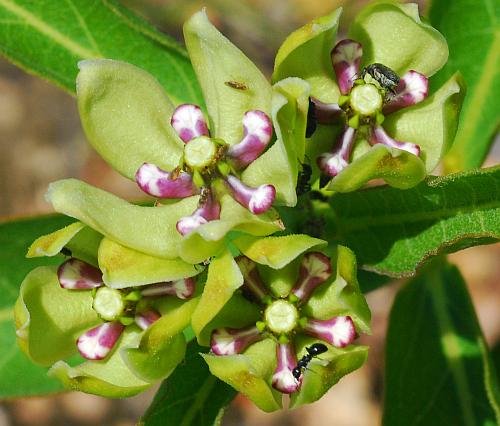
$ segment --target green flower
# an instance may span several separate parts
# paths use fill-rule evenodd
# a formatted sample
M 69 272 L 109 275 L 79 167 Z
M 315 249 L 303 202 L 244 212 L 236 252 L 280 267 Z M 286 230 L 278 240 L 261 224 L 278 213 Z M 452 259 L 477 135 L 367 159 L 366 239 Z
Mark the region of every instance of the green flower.
M 184 29 L 186 45 L 205 98 L 208 124 L 201 108 L 195 105 L 174 105 L 153 76 L 130 64 L 105 59 L 80 62 L 77 83 L 77 97 L 82 125 L 91 144 L 113 168 L 139 185 L 148 194 L 168 200 L 151 207 L 132 205 L 106 192 L 72 179 L 51 184 L 47 197 L 57 211 L 78 219 L 114 241 L 147 254 L 171 259 L 179 256 L 188 262 L 198 263 L 219 252 L 225 245 L 224 237 L 232 230 L 258 236 L 268 235 L 284 228 L 271 203 L 292 206 L 296 203 L 295 188 L 298 174 L 297 147 L 304 146 L 309 85 L 299 79 L 286 79 L 273 89 L 253 63 L 210 24 L 204 12 L 199 12 L 186 22 Z M 274 138 L 270 118 L 274 121 Z
M 49 375 L 59 378 L 68 388 L 111 397 L 125 397 L 139 393 L 170 374 L 184 357 L 186 342 L 183 332 L 189 324 L 191 316 L 198 302 L 200 289 L 196 287 L 197 276 L 203 269 L 177 259 L 172 260 L 152 257 L 125 247 L 108 239 L 80 222 L 75 222 L 67 227 L 37 239 L 28 250 L 28 257 L 65 255 L 71 256 L 58 267 L 40 267 L 29 273 L 21 285 L 20 295 L 15 308 L 16 325 L 19 345 L 35 363 L 51 367 Z M 70 358 L 70 365 L 63 361 Z
M 464 81 L 458 73 L 428 98 L 428 78 L 446 63 L 449 52 L 444 37 L 436 30 L 420 20 L 417 5 L 384 1 L 370 4 L 361 11 L 352 24 L 347 39 L 334 43 L 342 9 L 337 9 L 329 15 L 315 20 L 291 34 L 282 45 L 276 57 L 273 82 L 292 76 L 303 78 L 311 84 L 311 97 L 307 135 L 312 136 L 307 144 L 306 155 L 315 163 L 313 179 L 320 178 L 320 187 L 330 182 L 328 189 L 341 192 L 353 191 L 372 179 L 380 178 L 390 185 L 403 189 L 414 186 L 433 170 L 453 142 L 464 95 Z
M 241 255 L 234 259 L 229 253 L 211 263 L 203 294 L 192 318 L 192 325 L 200 344 L 211 346 L 211 353 L 203 356 L 213 374 L 250 398 L 261 409 L 269 412 L 281 408 L 282 394 L 290 394 L 292 407 L 316 401 L 343 376 L 361 366 L 367 357 L 367 347 L 352 345 L 357 334 L 369 332 L 370 312 L 356 280 L 356 267 L 354 255 L 347 248 L 339 247 L 330 254 L 333 261 L 317 248 L 324 247 L 325 242 L 305 235 L 291 235 L 280 237 L 257 238 L 248 236 L 235 239 L 234 244 Z M 323 351 L 318 357 L 310 355 Z

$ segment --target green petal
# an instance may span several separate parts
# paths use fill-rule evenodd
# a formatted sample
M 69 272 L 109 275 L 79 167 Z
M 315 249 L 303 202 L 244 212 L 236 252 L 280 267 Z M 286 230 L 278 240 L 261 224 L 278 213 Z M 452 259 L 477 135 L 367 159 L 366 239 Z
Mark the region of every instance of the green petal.
M 154 207 L 143 207 L 131 204 L 111 194 L 80 181 L 73 179 L 68 179 L 52 183 L 47 194 L 47 199 L 52 203 L 55 210 L 80 220 L 100 233 L 113 240 L 128 247 L 156 256 L 172 259 L 178 257 L 178 247 L 182 239 L 175 226 L 180 217 L 189 215 L 196 209 L 198 197 L 190 197 L 171 204 Z
M 242 175 L 242 181 L 254 187 L 267 183 L 272 183 L 276 189 L 276 203 L 294 207 L 297 201 L 296 190 L 298 171 L 298 163 L 304 161 L 305 141 L 305 129 L 306 129 L 310 87 L 308 83 L 298 78 L 289 78 L 273 85 L 272 116 L 277 138 L 273 146 L 247 167 Z
M 465 82 L 460 74 L 456 73 L 435 93 L 424 101 L 409 108 L 403 109 L 386 117 L 383 125 L 394 139 L 411 142 L 420 145 L 422 158 L 425 162 L 427 173 L 433 172 L 441 159 L 451 146 L 454 140 L 458 125 L 459 116 L 465 94 Z
M 204 268 L 195 266 L 178 259 L 166 259 L 145 254 L 126 247 L 107 238 L 104 238 L 99 247 L 99 267 L 103 273 L 104 282 L 110 287 L 115 288 L 124 288 L 134 286 L 143 285 L 167 281 L 171 281 L 194 276 L 201 272 Z
M 234 293 L 232 297 L 227 301 L 223 307 L 208 324 L 205 325 L 198 336 L 198 341 L 202 344 L 208 346 L 210 343 L 212 333 L 215 329 L 224 327 L 237 328 L 242 328 L 256 323 L 262 316 L 260 306 L 251 302 L 242 295 L 238 293 Z
M 426 177 L 425 163 L 418 157 L 405 151 L 387 147 L 381 144 L 377 144 L 359 157 L 334 178 L 327 189 L 339 192 L 350 192 L 360 188 L 370 180 L 379 178 L 384 180 L 387 184 L 400 189 L 407 189 L 416 185 Z
M 429 25 L 421 22 L 418 12 L 418 4 L 408 4 L 402 5 L 395 2 L 377 2 L 366 7 L 359 13 L 350 28 L 349 37 L 361 43 L 363 47 L 363 66 L 374 63 L 381 63 L 393 69 L 397 74 L 402 75 L 410 70 L 415 70 L 429 77 L 438 71 L 446 62 L 448 58 L 448 48 L 445 38 L 435 29 Z
M 236 239 L 233 242 L 238 249 L 246 256 L 259 264 L 266 265 L 274 269 L 281 269 L 307 250 L 319 245 L 327 245 L 326 241 L 305 235 L 297 234 L 299 235 L 290 235 L 274 237 L 261 238 L 257 238 L 249 236 L 243 236 Z
M 335 80 L 330 54 L 335 44 L 335 40 L 342 9 L 338 8 L 328 15 L 314 20 L 292 33 L 284 42 L 277 53 L 272 79 L 273 83 L 288 77 L 298 77 L 308 81 L 311 86 L 311 95 L 327 103 L 337 102 L 339 95 L 339 90 Z
M 77 78 L 77 96 L 81 121 L 86 134 L 91 144 L 112 167 L 133 181 L 137 170 L 144 162 L 149 162 L 169 171 L 177 166 L 182 155 L 183 144 L 174 131 L 169 122 L 174 106 L 167 97 L 158 81 L 146 71 L 127 63 L 105 59 L 83 61 L 79 63 L 80 71 Z
M 151 383 L 141 380 L 133 374 L 123 360 L 121 354 L 121 348 L 124 348 L 137 345 L 140 339 L 141 333 L 138 327 L 131 326 L 126 328 L 120 339 L 119 344 L 112 354 L 102 361 L 88 361 L 75 367 L 71 367 L 67 364 L 61 361 L 55 363 L 49 371 L 49 376 L 57 378 L 69 389 L 102 396 L 114 398 L 121 398 L 133 396 L 145 390 L 152 385 Z
M 343 377 L 353 371 L 361 367 L 367 359 L 368 353 L 368 347 L 353 345 L 343 349 L 336 348 L 326 344 L 329 350 L 320 356 L 321 359 L 313 359 L 304 373 L 302 386 L 299 391 L 291 396 L 290 408 L 297 408 L 303 405 L 317 401 L 334 385 Z M 306 354 L 305 348 L 318 340 L 310 338 L 301 339 L 301 349 L 297 352 L 299 357 Z M 327 362 L 327 365 L 322 365 Z
M 303 309 L 303 315 L 322 320 L 326 320 L 336 316 L 349 315 L 353 320 L 358 331 L 362 333 L 370 333 L 370 325 L 371 313 L 357 281 L 357 274 L 356 259 L 354 253 L 349 249 L 339 245 L 337 251 L 332 257 L 336 257 L 336 262 L 337 267 L 335 279 L 323 284 L 315 290 Z
M 243 134 L 242 121 L 244 113 L 250 110 L 260 110 L 270 116 L 271 104 L 271 88 L 266 79 L 256 66 L 235 46 L 212 25 L 204 11 L 200 11 L 192 16 L 184 25 L 184 38 L 189 55 L 202 89 L 207 107 L 213 136 L 220 138 L 230 145 L 240 142 Z M 239 84 L 240 88 L 231 88 L 231 82 Z
M 57 276 L 57 267 L 39 267 L 30 272 L 26 277 L 21 285 L 20 294 L 15 307 L 16 332 L 22 349 L 35 363 L 48 366 L 60 359 L 66 358 L 77 353 L 76 340 L 82 332 L 93 327 L 101 322 L 92 308 L 93 299 L 90 291 L 74 291 L 61 288 Z
M 30 258 L 46 256 L 54 256 L 60 253 L 63 247 L 86 226 L 80 222 L 75 222 L 50 234 L 39 237 L 32 243 L 28 250 L 26 257 Z
M 150 382 L 161 380 L 169 376 L 184 357 L 186 349 L 186 340 L 181 332 L 189 325 L 191 315 L 198 302 L 198 298 L 187 301 L 183 301 L 173 298 L 165 298 L 164 312 L 161 318 L 150 326 L 143 335 L 138 348 L 127 348 L 122 351 L 122 357 L 133 373 L 143 380 Z
M 237 390 L 248 397 L 262 410 L 266 412 L 270 412 L 278 410 L 282 407 L 281 403 L 282 395 L 271 387 L 270 383 L 272 375 L 276 367 L 276 344 L 272 339 L 268 338 L 260 342 L 254 343 L 247 349 L 243 355 L 219 356 L 207 354 L 201 354 L 208 365 L 211 373 Z
M 229 231 L 238 231 L 257 236 L 263 236 L 268 235 L 283 229 L 283 226 L 276 211 L 272 209 L 265 213 L 260 215 L 254 215 L 238 203 L 230 196 L 230 195 L 226 194 L 220 199 L 221 207 L 221 215 L 219 220 L 211 221 L 199 227 L 194 231 L 186 236 L 180 245 L 179 254 L 182 259 L 190 263 L 198 263 L 205 260 L 210 257 L 216 255 L 225 245 L 223 239 Z
M 243 283 L 243 277 L 239 269 L 230 252 L 227 250 L 221 255 L 213 259 L 208 269 L 208 275 L 204 290 L 199 303 L 192 316 L 192 326 L 200 344 L 205 346 L 209 344 L 209 339 L 204 339 L 200 340 L 200 334 L 204 329 L 220 311 L 232 296 L 235 290 L 239 288 Z

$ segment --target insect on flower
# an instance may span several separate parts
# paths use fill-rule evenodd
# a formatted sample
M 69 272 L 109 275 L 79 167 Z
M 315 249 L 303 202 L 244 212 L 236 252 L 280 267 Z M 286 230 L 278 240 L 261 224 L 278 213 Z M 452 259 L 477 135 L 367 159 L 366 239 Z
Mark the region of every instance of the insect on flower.
M 304 371 L 313 358 L 325 352 L 329 349 L 324 344 L 320 343 L 316 343 L 306 348 L 307 354 L 302 357 L 297 363 L 296 367 L 292 371 L 293 376 L 297 380 L 299 380 Z
M 400 80 L 399 76 L 391 69 L 383 64 L 377 63 L 373 63 L 364 68 L 360 76 L 363 78 L 368 74 L 382 86 L 382 88 L 389 90 L 391 93 L 396 94 L 396 88 L 399 84 Z

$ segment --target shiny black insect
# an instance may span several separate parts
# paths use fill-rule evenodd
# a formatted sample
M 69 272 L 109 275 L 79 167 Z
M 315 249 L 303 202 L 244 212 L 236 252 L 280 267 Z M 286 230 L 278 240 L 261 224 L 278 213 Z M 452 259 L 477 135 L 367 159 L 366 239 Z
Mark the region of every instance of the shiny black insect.
M 292 371 L 293 376 L 298 381 L 303 372 L 314 357 L 327 351 L 328 349 L 325 344 L 320 343 L 316 343 L 306 348 L 307 354 L 302 357 L 298 362 L 296 367 Z
M 234 81 L 226 81 L 224 84 L 234 89 L 241 90 L 247 90 L 248 88 L 249 87 L 245 84 L 240 82 Z
M 395 90 L 398 85 L 400 81 L 399 77 L 393 70 L 386 66 L 382 64 L 378 63 L 373 63 L 364 68 L 361 75 L 362 79 L 367 73 L 380 84 L 383 88 L 388 90 L 393 93 L 395 93 Z
M 298 176 L 296 190 L 297 197 L 311 191 L 311 187 L 310 180 L 312 173 L 312 167 L 306 163 L 302 163 L 302 169 Z
M 314 133 L 316 130 L 317 126 L 317 122 L 316 109 L 315 105 L 312 101 L 310 97 L 309 99 L 309 103 L 307 117 L 306 132 L 305 134 L 306 138 L 310 138 Z

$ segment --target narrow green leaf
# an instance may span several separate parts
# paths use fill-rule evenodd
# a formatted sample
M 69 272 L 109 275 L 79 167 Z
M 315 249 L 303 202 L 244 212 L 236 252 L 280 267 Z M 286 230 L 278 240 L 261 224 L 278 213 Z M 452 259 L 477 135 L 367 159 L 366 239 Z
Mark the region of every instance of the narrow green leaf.
M 39 0 L 35 1 L 17 0 L 0 0 L 0 22 L 2 26 L 0 33 L 0 52 L 13 62 L 31 72 L 48 79 L 74 94 L 78 60 L 94 58 L 106 58 L 120 60 L 139 66 L 154 75 L 177 102 L 203 103 L 200 90 L 186 52 L 174 41 L 158 31 L 113 0 Z
M 55 257 L 44 257 L 32 259 L 25 259 L 28 248 L 35 239 L 41 235 L 50 233 L 69 224 L 73 220 L 64 216 L 52 215 L 28 219 L 24 219 L 0 224 L 0 346 L 2 350 L 0 354 L 0 398 L 11 398 L 23 396 L 42 395 L 63 390 L 61 385 L 56 379 L 49 379 L 46 375 L 47 369 L 35 365 L 23 354 L 17 345 L 13 315 L 13 307 L 19 292 L 19 287 L 25 275 L 37 266 L 61 263 L 61 258 Z
M 360 268 L 395 277 L 412 276 L 421 265 L 430 257 L 443 252 L 453 252 L 476 245 L 493 243 L 500 239 L 500 166 L 487 169 L 481 169 L 440 177 L 431 177 L 414 188 L 403 191 L 388 187 L 378 187 L 347 194 L 335 194 L 330 201 L 331 210 L 325 213 L 327 224 L 324 239 L 338 241 L 352 249 L 356 254 Z
M 214 425 L 218 424 L 225 408 L 237 393 L 231 387 L 210 374 L 208 367 L 198 352 L 206 352 L 207 348 L 199 347 L 195 342 L 191 342 L 188 346 L 185 362 L 177 368 L 173 374 L 163 383 L 150 406 L 138 424 L 140 426 L 165 426 Z
M 453 148 L 445 159 L 446 168 L 452 172 L 481 166 L 488 152 L 499 123 L 497 100 L 500 94 L 500 2 L 492 0 L 477 1 L 473 0 L 433 0 L 431 4 L 429 16 L 431 23 L 446 37 L 449 48 L 449 60 L 445 67 L 430 81 L 435 89 L 442 84 L 457 70 L 462 73 L 467 83 L 468 92 L 462 111 L 460 124 Z
M 437 261 L 423 274 L 411 282 L 399 292 L 391 312 L 386 349 L 385 406 L 383 421 L 384 426 L 407 424 L 431 426 L 452 425 L 456 426 L 495 425 L 500 422 L 500 397 L 497 379 L 492 369 L 492 363 L 465 284 L 457 268 Z

